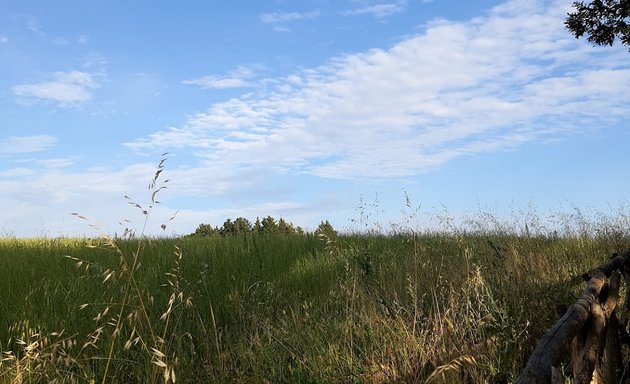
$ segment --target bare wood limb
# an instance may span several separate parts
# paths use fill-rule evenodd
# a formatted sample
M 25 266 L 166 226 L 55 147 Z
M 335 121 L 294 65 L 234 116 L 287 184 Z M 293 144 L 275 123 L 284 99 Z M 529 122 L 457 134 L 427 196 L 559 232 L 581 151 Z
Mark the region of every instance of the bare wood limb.
M 571 348 L 570 354 L 570 358 L 572 370 L 573 377 L 578 377 L 581 368 L 579 363 L 581 360 L 588 333 L 586 327 L 581 329 L 571 342 L 570 348 Z
M 621 276 L 619 272 L 615 271 L 610 280 L 610 291 L 607 299 L 603 306 L 606 313 L 607 324 L 605 340 L 605 347 L 600 364 L 601 377 L 604 382 L 611 383 L 619 383 L 623 366 L 621 351 L 621 334 L 619 331 L 619 321 L 615 311 L 618 306 Z M 624 268 L 628 265 L 624 265 Z
M 591 307 L 591 323 L 580 361 L 578 365 L 579 369 L 577 374 L 574 379 L 575 383 L 581 384 L 600 383 L 598 375 L 594 375 L 599 356 L 603 348 L 603 336 L 606 323 L 605 313 L 600 304 L 595 302 Z
M 576 302 L 555 325 L 543 337 L 533 352 L 525 368 L 517 380 L 517 383 L 541 383 L 548 384 L 551 380 L 551 368 L 559 365 L 564 359 L 568 352 L 568 346 L 572 340 L 582 328 L 588 319 L 590 315 L 591 306 L 597 302 L 597 298 L 605 282 L 606 278 L 605 274 L 598 270 L 591 279 L 587 287 L 581 296 Z
M 616 356 L 621 352 L 619 348 L 616 317 L 614 312 L 618 303 L 620 279 L 620 275 L 618 271 L 614 271 L 610 279 L 604 303 L 600 305 L 595 303 L 592 308 L 591 313 L 590 326 L 587 327 L 588 337 L 578 369 L 578 374 L 574 376 L 577 383 L 590 383 L 594 384 L 605 383 L 616 383 Z
M 601 380 L 605 383 L 619 383 L 623 368 L 623 364 L 621 352 L 621 346 L 619 336 L 619 321 L 615 312 L 612 312 L 609 319 L 606 327 L 605 346 L 599 368 Z
M 605 313 L 605 317 L 608 319 L 617 307 L 619 299 L 620 282 L 621 278 L 619 271 L 614 271 L 611 275 L 609 286 L 609 290 L 606 298 L 602 306 Z
M 627 289 L 625 298 L 624 305 L 621 315 L 621 328 L 624 332 L 626 337 L 628 336 L 625 331 L 630 321 L 630 289 Z M 622 269 L 623 273 L 624 279 L 628 287 L 630 287 L 630 264 L 625 264 Z M 625 343 L 630 343 L 630 340 L 626 339 Z
M 536 347 L 516 383 L 550 383 L 552 368 L 562 364 L 568 353 L 568 347 L 590 317 L 592 309 L 597 306 L 596 312 L 602 315 L 594 316 L 594 323 L 598 324 L 603 315 L 604 322 L 600 329 L 600 335 L 604 331 L 606 314 L 607 310 L 602 309 L 599 299 L 607 279 L 613 272 L 625 265 L 630 258 L 630 249 L 622 254 L 614 256 L 609 262 L 596 269 L 589 280 L 586 288 L 573 306 L 571 306 L 562 318 L 545 334 Z M 587 340 L 586 345 L 590 348 L 600 349 L 603 347 L 597 343 L 590 345 Z M 609 303 L 612 312 L 616 304 L 616 299 Z M 605 299 L 615 296 L 609 293 Z

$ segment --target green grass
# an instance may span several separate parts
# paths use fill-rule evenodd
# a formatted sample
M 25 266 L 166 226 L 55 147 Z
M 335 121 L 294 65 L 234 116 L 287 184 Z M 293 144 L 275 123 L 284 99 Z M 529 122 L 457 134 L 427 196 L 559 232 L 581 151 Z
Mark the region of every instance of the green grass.
M 324 383 L 435 382 L 481 382 L 514 380 L 539 338 L 557 318 L 556 305 L 572 303 L 585 285 L 577 276 L 604 262 L 609 253 L 628 247 L 630 240 L 615 231 L 615 236 L 518 236 L 494 231 L 470 233 L 377 236 L 345 235 L 327 242 L 312 236 L 248 235 L 228 237 L 134 240 L 119 240 L 108 246 L 103 240 L 69 239 L 0 240 L 0 349 L 4 355 L 0 368 L 0 382 L 163 382 L 165 375 L 181 383 L 214 382 Z M 135 260 L 140 267 L 130 271 Z

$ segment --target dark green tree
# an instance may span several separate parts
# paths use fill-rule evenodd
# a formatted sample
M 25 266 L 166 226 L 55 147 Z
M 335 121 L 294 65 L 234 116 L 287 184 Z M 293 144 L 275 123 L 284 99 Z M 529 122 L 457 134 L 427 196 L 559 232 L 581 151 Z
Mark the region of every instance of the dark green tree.
M 191 236 L 198 236 L 202 237 L 216 235 L 220 233 L 218 228 L 214 227 L 213 227 L 209 224 L 200 224 L 197 228 L 194 233 L 191 234 Z
M 295 228 L 294 228 L 292 223 L 288 223 L 282 218 L 281 217 L 278 221 L 277 227 L 278 232 L 284 234 L 290 235 L 294 235 L 295 233 Z
M 577 11 L 569 13 L 565 22 L 567 29 L 571 31 L 576 38 L 579 38 L 586 34 L 589 42 L 598 45 L 607 45 L 612 46 L 616 39 L 620 40 L 622 44 L 630 47 L 630 0 L 594 0 L 587 4 L 583 2 L 574 2 L 573 7 Z
M 239 217 L 233 221 L 228 218 L 224 223 L 220 231 L 221 235 L 226 236 L 234 236 L 242 234 L 252 232 L 252 225 L 247 219 L 242 217 Z
M 223 224 L 220 230 L 221 235 L 224 236 L 232 236 L 236 235 L 236 227 L 234 223 L 229 217 Z
M 255 222 L 253 226 L 253 231 L 257 233 L 263 233 L 264 230 L 261 222 L 259 217 L 257 217 Z
M 263 233 L 273 233 L 277 232 L 278 229 L 276 221 L 273 217 L 269 216 L 265 217 L 261 222 L 263 230 Z
M 337 232 L 329 222 L 330 221 L 326 220 L 320 223 L 315 231 L 315 235 L 320 236 L 320 235 L 324 235 L 328 237 L 328 238 L 332 238 L 337 236 Z
M 234 221 L 234 225 L 236 229 L 236 233 L 238 234 L 247 233 L 251 232 L 253 228 L 251 222 L 250 224 L 249 220 L 243 217 L 239 217 Z

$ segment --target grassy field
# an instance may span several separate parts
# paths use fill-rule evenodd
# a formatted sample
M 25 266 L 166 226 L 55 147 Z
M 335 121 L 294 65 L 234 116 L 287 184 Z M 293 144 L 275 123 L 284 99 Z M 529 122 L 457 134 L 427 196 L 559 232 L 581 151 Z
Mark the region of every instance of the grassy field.
M 557 318 L 557 304 L 571 304 L 585 285 L 578 276 L 603 262 L 610 253 L 629 247 L 630 239 L 620 231 L 560 236 L 554 233 L 532 235 L 480 230 L 472 232 L 452 231 L 447 234 L 348 235 L 329 238 L 255 234 L 227 237 L 128 240 L 96 239 L 0 239 L 0 383 L 27 382 L 166 382 L 191 383 L 212 382 L 273 383 L 512 382 L 540 337 Z

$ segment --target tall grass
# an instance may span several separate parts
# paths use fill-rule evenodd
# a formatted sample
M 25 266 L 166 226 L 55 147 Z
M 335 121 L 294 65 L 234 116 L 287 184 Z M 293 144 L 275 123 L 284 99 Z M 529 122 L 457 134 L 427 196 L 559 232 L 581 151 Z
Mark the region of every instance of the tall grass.
M 578 275 L 601 263 L 608 254 L 629 243 L 625 237 L 599 237 L 517 236 L 498 233 L 460 233 L 445 234 L 349 235 L 323 241 L 315 236 L 246 235 L 238 237 L 115 240 L 118 251 L 100 240 L 80 239 L 0 240 L 0 348 L 4 357 L 0 367 L 0 382 L 174 382 L 502 382 L 514 379 L 537 340 L 556 319 L 556 305 L 571 303 L 583 287 Z M 137 256 L 132 285 L 123 273 L 106 279 L 105 271 L 121 271 L 121 253 L 131 264 Z

